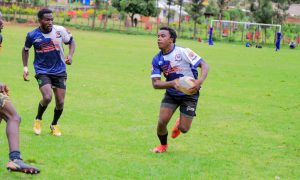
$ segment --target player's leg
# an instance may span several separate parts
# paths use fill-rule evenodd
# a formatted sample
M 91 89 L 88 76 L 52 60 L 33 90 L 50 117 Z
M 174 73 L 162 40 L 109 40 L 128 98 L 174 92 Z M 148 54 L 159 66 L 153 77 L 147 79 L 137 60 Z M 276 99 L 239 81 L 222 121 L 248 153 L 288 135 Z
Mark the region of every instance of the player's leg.
M 63 111 L 64 106 L 64 102 L 66 91 L 66 81 L 67 77 L 65 73 L 58 76 L 54 76 L 52 79 L 53 85 L 55 88 L 53 89 L 55 97 L 56 107 L 55 105 L 53 120 L 50 127 L 51 129 L 52 134 L 56 136 L 60 136 L 61 134 L 61 132 L 59 128 L 58 121 Z
M 38 108 L 37 114 L 34 122 L 34 126 L 33 129 L 36 135 L 37 133 L 37 135 L 41 134 L 41 123 L 42 117 L 44 113 L 47 108 L 48 104 L 51 102 L 52 98 L 52 86 L 50 77 L 47 75 L 38 75 L 34 76 L 36 77 L 39 87 L 40 93 L 41 91 L 42 98 L 39 103 Z
M 160 141 L 160 145 L 153 149 L 152 151 L 154 152 L 161 153 L 166 151 L 168 146 L 167 140 L 168 136 L 168 133 L 167 126 L 171 118 L 178 106 L 171 96 L 165 94 L 165 96 L 161 103 L 160 111 L 159 116 L 157 127 L 157 135 Z
M 10 101 L 6 101 L 3 107 L 0 107 L 0 116 L 4 118 L 7 123 L 6 129 L 6 133 L 9 145 L 9 152 L 10 150 L 9 157 L 10 160 L 7 165 L 7 169 L 13 171 L 18 171 L 28 173 L 35 174 L 40 172 L 40 170 L 35 167 L 28 165 L 23 162 L 21 158 L 21 154 L 19 148 L 19 127 L 21 119 L 16 110 Z
M 192 122 L 194 116 L 196 116 L 196 110 L 198 98 L 198 95 L 193 95 L 195 96 L 191 96 L 182 98 L 180 108 L 180 117 L 177 119 L 175 124 L 173 128 L 172 129 L 172 138 L 175 138 L 179 136 L 181 132 L 183 133 L 187 133 L 189 130 L 191 126 Z
M 187 116 L 186 114 L 182 114 L 182 112 L 180 115 L 178 129 L 181 131 L 179 132 L 186 133 L 189 131 L 189 130 L 191 126 L 193 118 L 193 116 Z
M 20 158 L 19 145 L 19 127 L 21 119 L 8 97 L 9 96 L 3 95 L 1 92 L 0 94 L 0 100 L 2 105 L 0 107 L 0 113 L 1 115 L 7 123 L 6 128 L 6 133 L 8 141 L 10 154 L 10 159 Z

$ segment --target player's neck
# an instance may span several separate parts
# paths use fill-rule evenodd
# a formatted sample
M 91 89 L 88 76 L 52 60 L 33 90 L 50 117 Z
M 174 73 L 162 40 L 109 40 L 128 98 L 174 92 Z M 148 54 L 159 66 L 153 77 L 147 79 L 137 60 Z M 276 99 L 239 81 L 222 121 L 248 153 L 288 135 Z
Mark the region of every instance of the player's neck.
M 170 46 L 166 47 L 168 48 L 162 49 L 163 54 L 167 54 L 172 51 L 175 45 L 176 44 L 170 44 Z
M 43 29 L 40 25 L 39 29 L 40 29 L 42 33 L 47 34 L 51 32 L 52 31 L 52 27 L 50 31 Z

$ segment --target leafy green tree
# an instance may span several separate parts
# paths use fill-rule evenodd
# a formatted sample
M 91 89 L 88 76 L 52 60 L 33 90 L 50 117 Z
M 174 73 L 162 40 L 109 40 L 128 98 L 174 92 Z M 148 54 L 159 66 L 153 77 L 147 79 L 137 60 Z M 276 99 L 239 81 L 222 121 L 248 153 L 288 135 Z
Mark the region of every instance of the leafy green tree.
M 133 27 L 134 23 L 134 15 L 137 14 L 143 15 L 146 16 L 153 16 L 153 17 L 157 15 L 157 11 L 155 3 L 157 1 L 153 0 L 112 0 L 112 6 L 114 7 L 120 12 L 124 11 L 124 12 L 128 13 L 131 19 L 131 24 Z
M 168 26 L 169 26 L 171 15 L 172 15 L 171 10 L 170 8 L 173 3 L 174 0 L 167 0 L 168 10 L 167 18 L 167 22 Z
M 224 11 L 227 7 L 230 0 L 217 0 L 217 4 L 219 8 L 219 20 L 222 20 L 222 18 Z
M 193 37 L 195 40 L 197 30 L 196 27 L 197 24 L 200 24 L 200 18 L 203 14 L 203 12 L 205 5 L 203 5 L 203 2 L 206 0 L 192 0 L 191 3 L 191 4 L 187 10 L 189 13 L 194 22 L 194 32 Z
M 179 31 L 178 36 L 180 36 L 181 26 L 180 28 L 181 24 L 181 16 L 182 12 L 183 0 L 177 0 L 177 3 L 180 7 L 179 21 L 178 28 L 178 33 Z
M 271 0 L 258 0 L 258 5 L 253 7 L 254 9 L 253 14 L 254 18 L 257 23 L 270 24 L 272 23 L 272 18 L 274 13 L 272 5 Z M 266 42 L 266 35 L 267 33 L 266 26 L 263 26 L 264 31 L 265 35 L 264 42 Z
M 216 5 L 214 1 L 209 1 L 209 3 L 205 10 L 206 13 L 214 14 L 214 15 L 218 14 L 218 7 L 217 9 Z

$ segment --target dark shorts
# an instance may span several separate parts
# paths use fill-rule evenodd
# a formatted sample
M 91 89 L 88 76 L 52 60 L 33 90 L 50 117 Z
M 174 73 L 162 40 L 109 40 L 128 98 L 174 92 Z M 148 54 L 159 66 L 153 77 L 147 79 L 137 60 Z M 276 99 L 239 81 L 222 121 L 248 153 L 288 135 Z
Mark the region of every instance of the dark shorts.
M 51 84 L 52 86 L 52 88 L 57 88 L 66 89 L 66 85 L 67 75 L 64 71 L 64 73 L 57 74 L 55 75 L 39 74 L 35 75 L 35 77 L 37 81 L 40 88 L 45 85 L 47 84 Z
M 178 96 L 172 96 L 167 93 L 165 93 L 164 97 L 161 102 L 161 107 L 167 107 L 172 109 L 175 111 L 179 106 L 180 108 L 180 113 L 184 115 L 191 118 L 195 116 L 196 116 L 196 111 L 199 94 L 194 95 Z

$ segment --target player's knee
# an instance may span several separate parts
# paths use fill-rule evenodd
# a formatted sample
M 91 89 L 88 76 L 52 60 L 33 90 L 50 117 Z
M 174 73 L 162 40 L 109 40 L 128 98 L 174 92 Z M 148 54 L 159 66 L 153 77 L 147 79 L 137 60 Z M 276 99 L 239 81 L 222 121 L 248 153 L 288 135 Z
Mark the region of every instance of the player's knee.
M 184 126 L 179 126 L 179 130 L 183 133 L 187 133 L 189 131 L 190 127 Z
M 16 122 L 19 123 L 21 122 L 21 117 L 17 114 L 16 114 L 12 116 L 11 120 Z
M 168 124 L 164 121 L 160 119 L 158 121 L 158 127 L 166 127 L 167 125 Z
M 43 97 L 43 101 L 48 104 L 50 103 L 52 99 L 52 95 L 51 94 L 49 95 L 44 95 Z
M 64 105 L 64 100 L 59 100 L 56 104 L 56 108 L 59 109 L 63 109 Z

